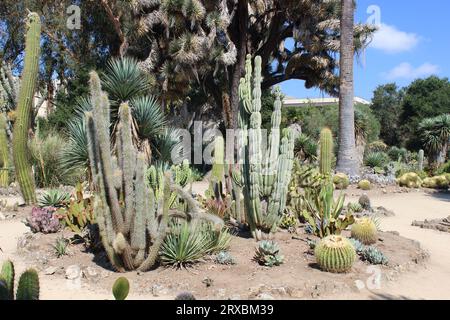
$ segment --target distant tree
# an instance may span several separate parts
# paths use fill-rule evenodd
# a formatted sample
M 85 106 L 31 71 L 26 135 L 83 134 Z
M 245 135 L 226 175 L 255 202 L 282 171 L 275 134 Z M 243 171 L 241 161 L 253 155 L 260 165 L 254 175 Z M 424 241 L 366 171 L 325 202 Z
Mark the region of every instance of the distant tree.
M 424 119 L 419 126 L 420 138 L 423 144 L 424 149 L 428 152 L 429 161 L 431 165 L 438 165 L 442 164 L 446 161 L 448 152 L 450 135 L 450 114 L 444 114 L 437 117 Z
M 381 124 L 380 137 L 385 143 L 391 146 L 396 146 L 401 143 L 400 126 L 400 116 L 402 112 L 402 100 L 404 93 L 395 83 L 388 83 L 390 84 L 380 85 L 375 89 L 371 107 L 373 113 L 380 123 Z

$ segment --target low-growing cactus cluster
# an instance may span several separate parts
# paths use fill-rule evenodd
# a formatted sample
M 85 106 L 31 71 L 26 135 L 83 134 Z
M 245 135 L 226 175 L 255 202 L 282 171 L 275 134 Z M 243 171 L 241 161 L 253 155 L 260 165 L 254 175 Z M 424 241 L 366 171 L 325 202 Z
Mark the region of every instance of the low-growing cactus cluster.
M 30 228 L 32 232 L 37 233 L 42 233 L 46 234 L 59 232 L 58 231 L 62 228 L 59 220 L 55 213 L 57 209 L 48 207 L 46 208 L 41 208 L 33 207 L 31 214 L 26 220 L 26 225 Z
M 347 189 L 350 183 L 349 178 L 346 174 L 342 173 L 337 173 L 333 178 L 333 182 L 335 186 L 335 188 L 339 190 L 343 190 Z
M 277 243 L 273 241 L 264 240 L 260 242 L 256 250 L 256 253 L 254 258 L 259 264 L 270 267 L 282 265 L 284 258 L 280 253 L 280 249 Z
M 363 244 L 368 245 L 374 244 L 378 240 L 378 236 L 377 227 L 374 221 L 369 217 L 363 217 L 354 224 L 352 225 L 351 234 L 352 238 L 356 239 L 362 242 Z
M 351 242 L 346 237 L 335 235 L 330 235 L 319 242 L 315 247 L 315 254 L 316 260 L 321 269 L 324 271 L 335 273 L 343 273 L 350 270 L 355 260 L 356 252 Z
M 414 172 L 410 172 L 403 175 L 398 179 L 398 182 L 401 187 L 414 188 L 420 188 L 422 185 L 422 180 L 418 174 Z
M 448 189 L 450 185 L 450 174 L 445 174 L 437 176 L 423 179 L 422 187 L 426 188 L 435 189 Z
M 358 240 L 351 238 L 349 240 L 355 249 L 356 253 L 360 256 L 362 260 L 369 262 L 370 264 L 377 265 L 385 265 L 389 262 L 387 258 L 381 251 L 376 248 L 372 246 L 367 246 L 362 243 Z

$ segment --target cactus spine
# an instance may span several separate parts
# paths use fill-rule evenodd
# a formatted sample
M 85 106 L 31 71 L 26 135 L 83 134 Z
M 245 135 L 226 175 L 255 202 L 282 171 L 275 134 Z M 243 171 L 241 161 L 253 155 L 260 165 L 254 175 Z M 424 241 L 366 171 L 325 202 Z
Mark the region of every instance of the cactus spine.
M 28 17 L 28 30 L 26 36 L 24 69 L 18 98 L 17 117 L 14 125 L 13 144 L 13 155 L 17 178 L 24 200 L 27 204 L 36 203 L 35 187 L 30 162 L 29 164 L 27 143 L 28 137 L 28 132 L 30 125 L 34 94 L 36 90 L 39 68 L 40 42 L 41 24 L 39 15 L 35 13 L 31 13 Z
M 8 149 L 7 128 L 7 123 L 6 116 L 2 113 L 0 113 L 0 187 L 8 187 L 9 183 L 9 153 Z
M 261 122 L 261 81 L 262 59 L 258 55 L 255 59 L 253 71 L 251 57 L 247 56 L 245 77 L 241 79 L 239 90 L 240 104 L 239 125 L 241 130 L 238 141 L 240 159 L 242 160 L 241 171 L 246 215 L 253 237 L 260 241 L 263 232 L 272 232 L 276 228 L 285 208 L 287 191 L 293 163 L 294 134 L 288 129 L 283 131 L 280 147 L 281 97 L 280 91 L 276 91 L 276 100 L 272 117 L 272 127 L 269 139 L 268 152 L 263 154 L 262 145 Z M 262 204 L 264 202 L 267 209 L 263 209 Z
M 326 128 L 325 128 L 321 130 L 320 139 L 320 170 L 321 174 L 325 175 L 329 175 L 331 172 L 331 167 L 333 147 L 332 133 L 330 129 Z
M 316 259 L 318 264 L 322 270 L 329 272 L 337 273 L 341 273 L 346 272 L 351 269 L 356 257 L 356 252 L 352 244 L 349 240 L 344 237 L 336 235 L 331 235 L 321 240 L 316 246 L 315 251 Z
M 158 176 L 158 170 L 154 169 L 150 174 L 150 186 L 155 185 L 161 180 L 162 190 L 150 189 L 144 181 L 145 155 L 134 148 L 131 136 L 131 110 L 127 103 L 123 104 L 119 107 L 119 120 L 114 157 L 111 153 L 111 144 L 109 131 L 110 117 L 110 106 L 106 95 L 101 89 L 100 79 L 96 73 L 92 71 L 90 83 L 93 112 L 86 112 L 86 122 L 89 145 L 89 155 L 92 174 L 94 183 L 98 192 L 93 200 L 102 242 L 111 264 L 119 271 L 134 270 L 147 271 L 153 267 L 157 261 L 160 247 L 167 233 L 170 211 L 170 200 L 172 192 L 177 193 L 186 203 L 189 208 L 185 218 L 209 220 L 216 224 L 223 224 L 222 220 L 201 212 L 198 206 L 191 196 L 179 186 L 171 183 L 173 178 L 170 171 L 162 173 L 162 177 Z M 184 213 L 176 212 L 177 216 Z M 121 206 L 122 201 L 126 206 Z
M 418 169 L 419 171 L 423 171 L 424 167 L 424 151 L 422 148 L 420 151 L 419 149 L 418 156 Z

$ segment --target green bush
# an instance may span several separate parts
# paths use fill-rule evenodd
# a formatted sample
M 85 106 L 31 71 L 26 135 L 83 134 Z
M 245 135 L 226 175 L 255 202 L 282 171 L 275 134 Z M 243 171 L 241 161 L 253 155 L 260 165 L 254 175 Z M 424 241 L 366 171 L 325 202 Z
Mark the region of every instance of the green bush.
M 408 150 L 407 150 L 404 148 L 399 148 L 395 146 L 394 146 L 390 148 L 387 153 L 391 160 L 394 161 L 407 162 L 408 158 Z
M 365 155 L 364 164 L 367 166 L 372 168 L 379 167 L 383 168 L 389 161 L 389 158 L 387 154 L 382 152 L 369 152 L 369 153 Z

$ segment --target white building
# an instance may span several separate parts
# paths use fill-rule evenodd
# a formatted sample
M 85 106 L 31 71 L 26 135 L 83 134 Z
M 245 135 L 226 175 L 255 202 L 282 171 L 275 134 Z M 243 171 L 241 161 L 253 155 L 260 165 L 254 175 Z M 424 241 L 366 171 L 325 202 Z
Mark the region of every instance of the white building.
M 339 104 L 339 98 L 317 98 L 309 99 L 311 98 L 301 99 L 289 97 L 286 97 L 283 102 L 283 106 L 286 107 L 297 107 L 320 106 L 335 105 Z M 369 105 L 372 104 L 368 101 L 364 99 L 355 96 L 354 100 L 355 104 L 360 104 Z

